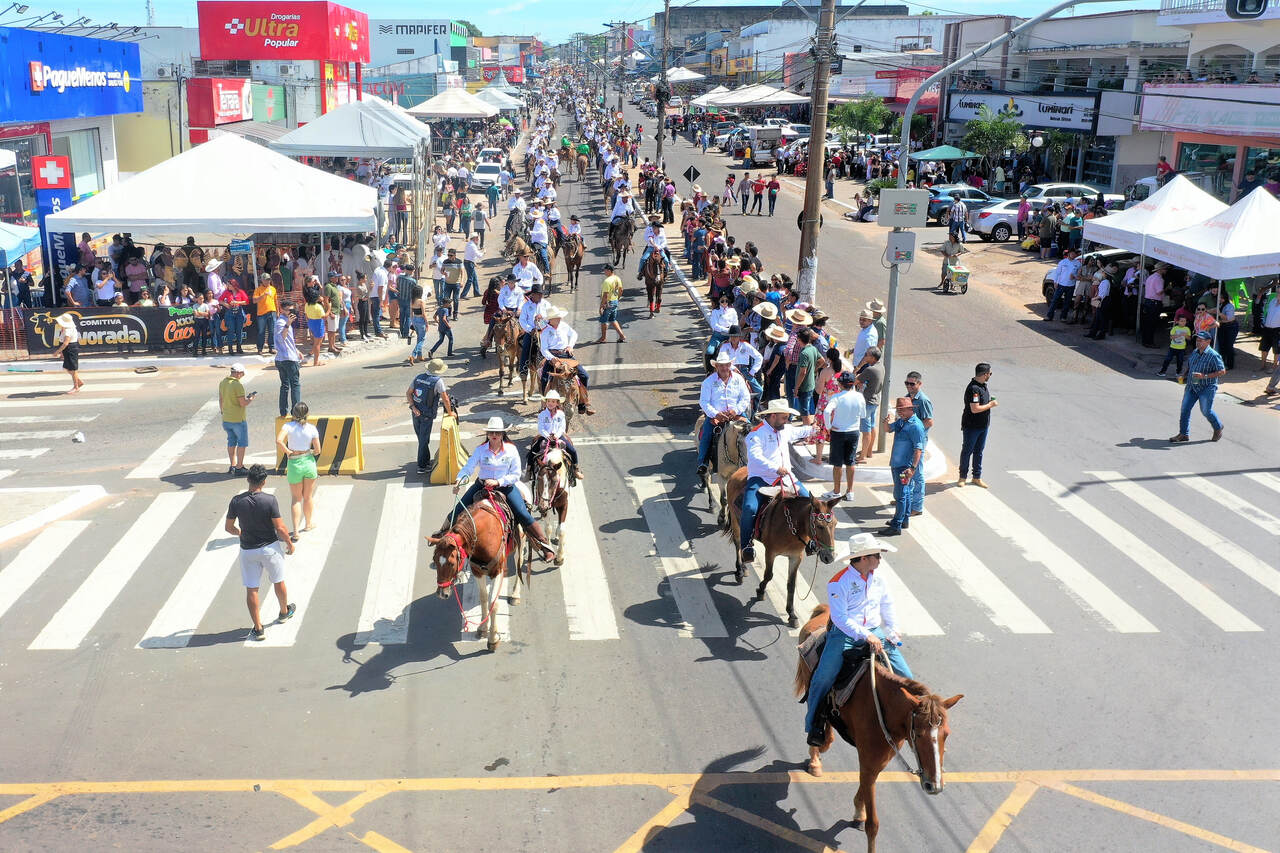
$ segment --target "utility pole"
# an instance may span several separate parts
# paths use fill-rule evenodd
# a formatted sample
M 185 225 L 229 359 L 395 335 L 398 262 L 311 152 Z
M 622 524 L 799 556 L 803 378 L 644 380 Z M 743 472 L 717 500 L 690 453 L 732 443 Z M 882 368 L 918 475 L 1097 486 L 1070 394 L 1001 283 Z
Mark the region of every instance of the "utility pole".
M 663 169 L 664 134 L 664 128 L 667 104 L 669 99 L 669 85 L 667 75 L 670 45 L 670 0 L 664 0 L 664 15 L 659 80 L 655 94 L 658 118 L 656 125 L 656 161 L 660 169 Z
M 834 27 L 836 0 L 822 0 L 814 51 L 815 68 L 811 102 L 811 127 L 804 204 L 801 223 L 801 237 L 797 272 L 797 289 L 802 300 L 811 304 L 816 303 L 819 233 L 828 106 L 829 75 L 834 47 Z

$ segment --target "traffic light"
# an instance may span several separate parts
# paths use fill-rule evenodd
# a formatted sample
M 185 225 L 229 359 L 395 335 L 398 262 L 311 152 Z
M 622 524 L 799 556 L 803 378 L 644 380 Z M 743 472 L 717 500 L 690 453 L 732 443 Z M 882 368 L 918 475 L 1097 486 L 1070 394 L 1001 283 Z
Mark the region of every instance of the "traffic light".
M 1225 0 L 1225 12 L 1229 18 L 1240 20 L 1256 19 L 1265 13 L 1268 6 L 1268 0 Z

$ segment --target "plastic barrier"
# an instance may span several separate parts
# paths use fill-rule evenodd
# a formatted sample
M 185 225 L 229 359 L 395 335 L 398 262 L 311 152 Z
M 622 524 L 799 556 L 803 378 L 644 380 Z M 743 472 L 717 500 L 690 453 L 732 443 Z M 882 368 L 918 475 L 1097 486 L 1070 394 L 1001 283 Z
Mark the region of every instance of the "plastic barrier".
M 454 484 L 460 470 L 469 458 L 469 454 L 463 446 L 456 416 L 445 415 L 441 421 L 440 436 L 437 452 L 434 458 L 434 467 L 431 472 L 430 484 Z
M 361 422 L 359 416 L 322 416 L 312 415 L 308 421 L 316 427 L 320 437 L 321 453 L 317 461 L 317 472 L 322 475 L 355 474 L 364 471 L 364 461 Z M 276 468 L 278 474 L 286 472 L 286 457 L 278 452 Z M 281 427 L 291 419 L 277 417 L 275 435 L 279 434 Z

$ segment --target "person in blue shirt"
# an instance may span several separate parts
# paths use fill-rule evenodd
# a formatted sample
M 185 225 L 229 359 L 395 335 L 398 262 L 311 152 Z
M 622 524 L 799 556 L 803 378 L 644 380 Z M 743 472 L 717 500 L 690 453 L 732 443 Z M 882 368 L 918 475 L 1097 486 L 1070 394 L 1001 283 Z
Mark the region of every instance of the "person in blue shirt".
M 1213 408 L 1219 378 L 1226 375 L 1224 361 L 1218 352 L 1210 346 L 1213 334 L 1205 330 L 1196 333 L 1194 352 L 1189 355 L 1186 370 L 1186 380 L 1180 414 L 1178 434 L 1170 438 L 1171 443 L 1189 442 L 1190 415 L 1193 408 L 1197 406 L 1213 428 L 1212 441 L 1219 441 L 1223 433 L 1223 424 Z
M 914 500 L 915 475 L 920 466 L 927 439 L 923 424 L 915 414 L 912 399 L 908 397 L 898 397 L 895 405 L 898 419 L 893 421 L 887 416 L 884 421 L 886 429 L 894 434 L 890 463 L 893 479 L 895 506 L 895 516 L 880 534 L 887 536 L 896 536 L 909 526 L 909 512 Z
M 928 432 L 933 424 L 933 405 L 922 389 L 923 380 L 920 371 L 910 371 L 906 377 L 907 395 L 911 398 L 915 415 L 920 421 L 926 432 L 926 445 Z M 922 463 L 916 468 L 913 483 L 913 502 L 910 508 L 910 516 L 923 515 L 923 501 L 925 485 Z

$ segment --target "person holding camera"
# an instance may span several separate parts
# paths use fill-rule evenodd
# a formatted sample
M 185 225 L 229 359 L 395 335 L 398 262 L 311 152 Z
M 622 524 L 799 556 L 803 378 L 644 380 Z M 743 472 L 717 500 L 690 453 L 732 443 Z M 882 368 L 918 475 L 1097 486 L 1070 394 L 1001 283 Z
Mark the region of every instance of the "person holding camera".
M 223 427 L 227 437 L 227 449 L 229 465 L 228 474 L 239 476 L 245 475 L 246 471 L 243 465 L 245 453 L 248 445 L 248 435 L 246 409 L 253 402 L 256 392 L 247 395 L 241 381 L 245 374 L 245 367 L 241 362 L 231 364 L 230 374 L 219 383 L 219 400 Z

